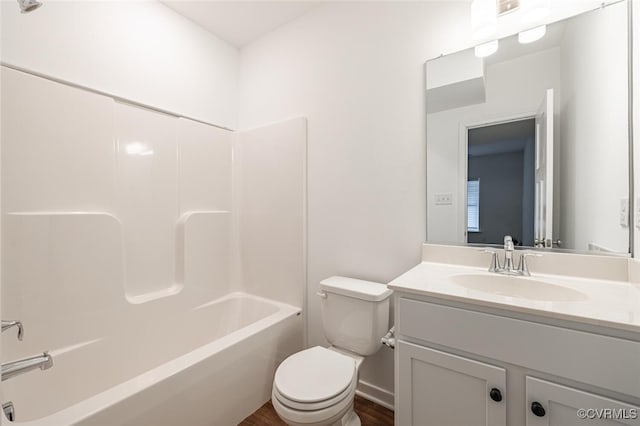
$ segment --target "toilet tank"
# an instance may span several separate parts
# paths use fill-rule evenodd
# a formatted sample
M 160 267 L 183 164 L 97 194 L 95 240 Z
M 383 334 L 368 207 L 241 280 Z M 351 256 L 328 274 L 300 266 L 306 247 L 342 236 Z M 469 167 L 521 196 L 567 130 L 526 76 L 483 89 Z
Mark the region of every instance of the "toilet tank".
M 389 324 L 389 302 L 392 291 L 383 284 L 344 277 L 334 276 L 321 281 L 320 285 L 321 307 L 322 322 L 325 336 L 333 346 L 365 356 L 375 353 L 381 346 L 381 338 L 387 333 Z

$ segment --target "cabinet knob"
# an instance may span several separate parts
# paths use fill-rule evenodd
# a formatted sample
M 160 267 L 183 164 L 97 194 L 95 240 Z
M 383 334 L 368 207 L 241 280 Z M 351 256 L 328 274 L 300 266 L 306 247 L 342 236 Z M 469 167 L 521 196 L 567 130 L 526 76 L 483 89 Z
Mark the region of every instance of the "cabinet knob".
M 544 417 L 546 413 L 546 412 L 543 406 L 539 402 L 535 401 L 531 404 L 531 410 L 533 414 L 539 417 Z
M 498 402 L 502 401 L 502 395 L 500 390 L 496 388 L 492 388 L 489 393 L 490 397 L 493 401 Z

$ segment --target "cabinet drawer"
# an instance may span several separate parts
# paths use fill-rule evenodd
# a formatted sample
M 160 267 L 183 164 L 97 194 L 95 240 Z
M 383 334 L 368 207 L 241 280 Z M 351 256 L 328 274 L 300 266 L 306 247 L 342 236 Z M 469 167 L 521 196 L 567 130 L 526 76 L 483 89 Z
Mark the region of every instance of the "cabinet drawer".
M 640 398 L 640 343 L 616 338 L 487 314 L 399 297 L 398 306 L 398 322 L 396 326 L 399 337 L 406 336 L 472 353 L 607 389 Z

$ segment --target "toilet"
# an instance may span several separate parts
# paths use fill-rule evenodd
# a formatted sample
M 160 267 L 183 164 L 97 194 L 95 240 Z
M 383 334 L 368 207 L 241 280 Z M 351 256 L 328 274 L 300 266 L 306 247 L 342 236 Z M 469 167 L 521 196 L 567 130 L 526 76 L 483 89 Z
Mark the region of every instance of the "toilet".
M 272 403 L 276 412 L 285 423 L 292 426 L 360 426 L 361 422 L 353 408 L 359 368 L 364 358 L 377 352 L 381 346 L 381 338 L 388 332 L 389 298 L 392 292 L 383 284 L 343 277 L 335 276 L 321 281 L 320 290 L 322 322 L 325 336 L 331 345 L 327 348 L 317 346 L 295 353 L 284 360 L 276 370 L 272 391 Z

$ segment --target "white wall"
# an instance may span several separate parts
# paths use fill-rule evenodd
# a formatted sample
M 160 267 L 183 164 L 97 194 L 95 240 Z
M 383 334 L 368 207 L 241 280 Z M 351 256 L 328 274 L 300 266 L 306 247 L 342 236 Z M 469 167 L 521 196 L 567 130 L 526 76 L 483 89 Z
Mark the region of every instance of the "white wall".
M 235 239 L 237 260 L 236 279 L 240 281 L 244 291 L 300 307 L 304 306 L 304 289 L 306 277 L 306 121 L 303 117 L 235 134 L 233 155 L 234 169 L 234 180 L 233 184 Z
M 237 105 L 238 50 L 158 2 L 144 1 L 45 1 L 43 6 L 33 13 L 21 14 L 15 0 L 2 0 L 1 5 L 1 58 L 3 62 L 135 101 L 229 128 L 236 128 Z
M 620 200 L 628 197 L 628 144 L 627 27 L 619 22 L 626 22 L 627 4 L 620 3 L 573 19 L 567 24 L 562 42 L 562 77 L 561 108 L 559 117 L 561 157 L 560 179 L 562 184 L 562 195 L 560 199 L 560 237 L 570 249 L 587 250 L 590 242 L 624 254 L 629 248 L 628 234 L 629 228 L 620 226 Z
M 368 2 L 364 3 L 333 3 L 321 6 L 243 49 L 241 53 L 241 97 L 240 127 L 247 128 L 293 116 L 304 115 L 308 117 L 308 329 L 309 345 L 324 344 L 320 319 L 319 304 L 315 296 L 320 280 L 332 275 L 343 275 L 383 282 L 387 282 L 420 261 L 420 245 L 425 239 L 425 139 L 424 60 L 445 51 L 459 49 L 468 35 L 468 3 L 404 3 Z M 378 396 L 392 403 L 388 393 L 393 391 L 393 352 L 386 347 L 363 366 L 361 379 L 383 389 Z

